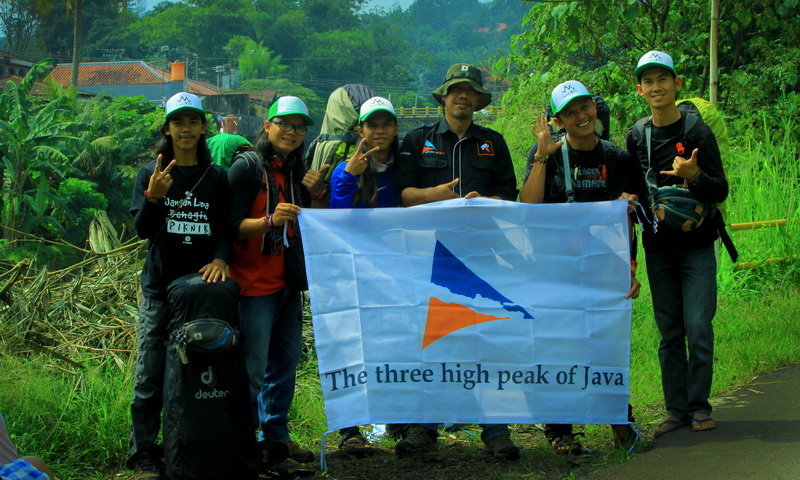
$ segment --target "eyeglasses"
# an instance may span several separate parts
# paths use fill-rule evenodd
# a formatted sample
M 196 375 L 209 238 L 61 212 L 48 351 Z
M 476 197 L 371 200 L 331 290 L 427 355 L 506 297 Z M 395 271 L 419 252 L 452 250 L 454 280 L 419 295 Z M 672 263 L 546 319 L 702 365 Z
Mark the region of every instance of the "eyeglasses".
M 300 126 L 301 125 L 294 125 L 288 122 L 282 121 L 270 121 L 279 127 L 281 131 L 287 133 L 294 130 L 296 134 L 302 136 L 306 134 L 308 130 L 308 126 L 304 125 Z

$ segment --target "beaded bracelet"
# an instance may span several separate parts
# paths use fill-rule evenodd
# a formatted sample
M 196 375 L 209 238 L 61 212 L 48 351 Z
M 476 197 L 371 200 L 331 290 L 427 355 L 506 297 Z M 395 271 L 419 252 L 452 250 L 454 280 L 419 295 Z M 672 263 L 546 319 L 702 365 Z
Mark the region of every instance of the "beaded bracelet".
M 271 229 L 275 226 L 273 222 L 273 214 L 268 214 L 270 215 L 266 215 L 263 219 L 263 223 L 264 227 L 267 231 Z

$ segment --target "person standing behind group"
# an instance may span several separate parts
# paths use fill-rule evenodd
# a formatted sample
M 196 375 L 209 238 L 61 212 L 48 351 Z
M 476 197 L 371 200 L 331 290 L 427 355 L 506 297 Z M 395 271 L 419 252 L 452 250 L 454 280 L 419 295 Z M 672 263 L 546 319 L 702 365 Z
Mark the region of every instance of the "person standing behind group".
M 552 203 L 605 201 L 619 199 L 638 200 L 636 194 L 628 193 L 641 191 L 641 176 L 638 166 L 626 151 L 596 135 L 597 110 L 595 101 L 585 86 L 578 81 L 570 80 L 555 86 L 550 97 L 550 105 L 555 125 L 565 130 L 567 134 L 559 141 L 555 141 L 548 126 L 546 115 L 540 115 L 531 129 L 539 142 L 529 151 L 526 179 L 520 192 L 520 201 L 526 203 Z M 577 440 L 571 424 L 546 424 L 544 434 L 557 454 L 582 454 L 586 452 Z M 614 445 L 629 447 L 635 445 L 638 435 L 629 424 L 612 425 Z M 640 284 L 635 278 L 635 261 L 631 260 L 631 287 L 625 298 L 636 298 L 639 293 Z M 629 405 L 629 421 L 633 421 L 632 413 Z M 631 253 L 635 254 L 635 244 Z
M 131 449 L 126 465 L 142 474 L 138 478 L 161 479 L 163 450 L 156 442 L 161 425 L 169 305 L 167 301 L 167 287 L 173 280 L 184 275 L 199 272 L 204 280 L 211 283 L 227 281 L 227 258 L 230 252 L 229 201 L 228 183 L 223 169 L 211 163 L 210 154 L 205 142 L 207 123 L 200 99 L 193 94 L 181 92 L 168 99 L 156 159 L 140 168 L 135 182 L 130 210 L 138 236 L 150 242 L 141 275 L 142 297 L 137 328 L 137 361 L 131 410 Z
M 234 242 L 230 274 L 241 286 L 239 307 L 242 346 L 250 387 L 252 412 L 255 426 L 260 429 L 265 449 L 279 457 L 284 449 L 296 461 L 305 462 L 313 460 L 313 454 L 291 442 L 288 429 L 289 409 L 294 394 L 296 369 L 301 353 L 301 290 L 306 288 L 294 272 L 304 271 L 300 230 L 296 221 L 301 208 L 309 205 L 313 196 L 322 193 L 321 172 L 306 171 L 302 159 L 304 137 L 313 121 L 304 102 L 297 97 L 285 96 L 278 99 L 271 107 L 254 151 L 241 154 L 235 158 L 228 174 L 232 197 L 231 203 L 233 228 L 238 240 Z
M 714 338 L 712 322 L 716 311 L 717 292 L 714 241 L 718 238 L 717 227 L 713 219 L 707 218 L 695 230 L 684 231 L 657 221 L 657 232 L 645 230 L 643 238 L 655 320 L 660 332 L 659 357 L 667 416 L 655 431 L 656 437 L 691 423 L 694 431 L 707 431 L 717 427 L 710 415 L 712 408 L 709 402 L 713 370 Z M 723 202 L 729 193 L 716 140 L 710 128 L 696 116 L 682 115 L 675 104 L 678 91 L 683 87 L 683 79 L 677 76 L 672 58 L 664 52 L 651 51 L 641 57 L 634 72 L 637 79 L 636 92 L 646 100 L 652 115 L 639 121 L 627 133 L 627 149 L 640 165 L 648 184 L 649 200 L 659 187 L 684 184 L 698 201 L 708 204 Z
M 360 138 L 352 157 L 338 164 L 331 177 L 330 190 L 330 208 L 375 208 L 399 206 L 399 199 L 394 177 L 394 169 L 399 147 L 397 118 L 393 106 L 389 100 L 376 96 L 365 101 L 360 108 L 357 130 Z M 363 454 L 370 452 L 370 445 L 356 426 L 341 429 L 340 449 L 346 453 Z
M 512 160 L 504 138 L 497 132 L 473 123 L 473 114 L 491 103 L 491 94 L 484 88 L 481 71 L 475 66 L 459 62 L 448 69 L 442 85 L 431 94 L 444 108 L 444 116 L 439 122 L 414 129 L 406 135 L 401 146 L 396 181 L 403 205 L 410 206 L 456 198 L 489 197 L 511 201 L 516 200 L 518 193 Z M 396 444 L 396 452 L 401 455 L 427 450 L 436 446 L 437 425 L 413 424 L 397 428 L 402 439 Z M 507 424 L 484 424 L 481 437 L 488 451 L 498 459 L 518 459 L 521 451 L 511 440 Z

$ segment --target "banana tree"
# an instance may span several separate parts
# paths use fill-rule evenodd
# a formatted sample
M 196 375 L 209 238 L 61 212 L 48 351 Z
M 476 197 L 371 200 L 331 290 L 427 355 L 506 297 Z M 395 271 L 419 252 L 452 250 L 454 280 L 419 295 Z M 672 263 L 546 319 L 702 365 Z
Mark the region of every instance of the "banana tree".
M 51 188 L 70 168 L 71 157 L 86 147 L 86 142 L 77 135 L 85 125 L 75 120 L 76 116 L 75 106 L 64 98 L 51 99 L 34 96 L 32 90 L 35 84 L 44 77 L 51 62 L 47 60 L 35 65 L 18 85 L 8 81 L 7 91 L 0 96 L 0 151 L 2 174 L 0 189 L 2 237 L 8 241 L 16 240 L 27 216 L 35 214 L 26 198 L 43 198 L 42 188 Z M 48 181 L 43 185 L 41 178 Z

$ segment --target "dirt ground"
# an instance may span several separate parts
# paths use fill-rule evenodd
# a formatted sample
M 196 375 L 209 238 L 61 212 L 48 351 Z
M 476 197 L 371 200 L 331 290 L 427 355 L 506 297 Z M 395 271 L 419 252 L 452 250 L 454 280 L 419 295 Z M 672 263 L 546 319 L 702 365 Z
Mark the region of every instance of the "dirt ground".
M 479 438 L 480 430 L 478 426 L 465 426 L 454 432 L 445 432 L 439 437 L 438 447 L 435 451 L 408 458 L 399 458 L 393 454 L 394 441 L 382 440 L 375 444 L 374 453 L 364 457 L 356 457 L 342 453 L 335 448 L 339 436 L 333 433 L 328 440 L 327 473 L 318 471 L 309 477 L 342 480 L 499 480 L 530 479 L 543 480 L 574 479 L 609 464 L 623 462 L 629 458 L 628 453 L 612 447 L 610 427 L 606 426 L 576 427 L 575 431 L 586 431 L 586 437 L 582 442 L 586 448 L 593 451 L 591 455 L 579 457 L 555 454 L 547 443 L 540 428 L 532 425 L 511 426 L 513 440 L 522 448 L 522 459 L 515 461 L 500 461 L 485 453 Z M 637 447 L 637 452 L 649 448 L 645 441 Z M 297 478 L 286 476 L 261 478 Z M 309 466 L 319 469 L 318 463 Z

